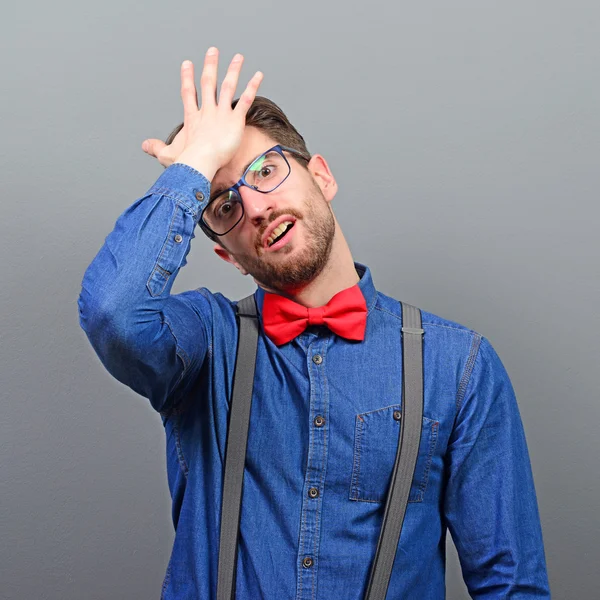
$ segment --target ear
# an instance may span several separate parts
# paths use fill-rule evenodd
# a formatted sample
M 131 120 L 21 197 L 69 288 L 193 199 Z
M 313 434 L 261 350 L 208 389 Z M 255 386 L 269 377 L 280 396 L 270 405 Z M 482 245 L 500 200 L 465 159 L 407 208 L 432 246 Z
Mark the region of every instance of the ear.
M 319 154 L 314 154 L 308 164 L 307 167 L 313 178 L 321 190 L 326 200 L 329 202 L 333 199 L 337 192 L 338 188 L 337 183 L 324 157 Z
M 231 254 L 218 244 L 215 244 L 213 249 L 216 254 L 221 258 L 227 262 L 232 264 L 240 271 L 242 275 L 247 275 L 248 273 L 242 266 L 233 259 Z

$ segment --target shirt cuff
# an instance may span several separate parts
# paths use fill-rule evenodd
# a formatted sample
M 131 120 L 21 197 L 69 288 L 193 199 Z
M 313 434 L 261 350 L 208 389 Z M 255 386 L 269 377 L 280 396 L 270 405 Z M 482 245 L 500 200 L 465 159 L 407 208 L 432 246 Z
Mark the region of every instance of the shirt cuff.
M 148 191 L 148 194 L 156 194 L 165 195 L 174 199 L 186 206 L 194 216 L 197 223 L 202 211 L 208 203 L 210 196 L 210 182 L 204 175 L 194 168 L 188 165 L 181 163 L 174 163 L 168 167 L 164 171 Z

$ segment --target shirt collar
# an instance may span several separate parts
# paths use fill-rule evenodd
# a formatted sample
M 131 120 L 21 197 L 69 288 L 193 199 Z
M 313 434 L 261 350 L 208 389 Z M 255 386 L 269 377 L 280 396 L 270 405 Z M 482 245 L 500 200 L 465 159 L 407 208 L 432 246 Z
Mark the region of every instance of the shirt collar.
M 377 296 L 377 292 L 374 285 L 369 267 L 363 264 L 356 262 L 354 262 L 355 269 L 360 278 L 358 285 L 365 298 L 369 314 L 375 304 Z M 259 314 L 261 314 L 265 294 L 265 290 L 258 285 L 255 294 L 255 298 Z

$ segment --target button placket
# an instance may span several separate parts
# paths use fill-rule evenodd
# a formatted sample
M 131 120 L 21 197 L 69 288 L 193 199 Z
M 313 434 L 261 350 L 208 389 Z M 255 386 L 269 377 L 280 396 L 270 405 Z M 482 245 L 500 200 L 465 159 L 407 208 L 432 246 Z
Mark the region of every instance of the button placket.
M 328 398 L 325 365 L 325 357 L 328 339 L 315 336 L 305 349 L 310 387 L 309 396 L 309 414 L 313 425 L 308 430 L 309 438 L 307 442 L 308 452 L 304 480 L 304 497 L 302 501 L 298 552 L 297 595 L 294 600 L 313 600 L 317 582 L 318 571 L 316 561 L 319 555 L 320 533 L 322 526 L 322 499 L 327 458 L 329 428 L 324 426 L 328 418 Z
M 180 233 L 174 233 L 173 235 L 169 234 L 166 238 L 154 266 L 154 268 L 147 281 L 146 286 L 152 296 L 157 296 L 163 293 L 173 272 L 178 268 L 182 261 L 182 255 L 185 250 L 185 245 L 181 244 L 185 237 Z M 194 222 L 185 206 L 180 202 L 174 201 L 174 209 L 169 226 L 170 232 L 182 232 L 186 236 L 193 232 Z

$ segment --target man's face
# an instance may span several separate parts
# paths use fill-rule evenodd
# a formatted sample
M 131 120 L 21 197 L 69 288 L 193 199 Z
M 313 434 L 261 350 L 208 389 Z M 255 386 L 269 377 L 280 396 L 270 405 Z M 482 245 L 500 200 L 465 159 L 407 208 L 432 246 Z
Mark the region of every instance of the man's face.
M 215 244 L 215 250 L 220 257 L 234 264 L 244 274 L 250 273 L 261 286 L 277 291 L 288 293 L 303 287 L 317 276 L 327 263 L 332 249 L 335 231 L 335 220 L 329 204 L 335 194 L 337 187 L 324 159 L 319 155 L 313 156 L 307 169 L 290 153 L 284 153 L 292 169 L 287 179 L 274 191 L 265 194 L 244 186 L 238 189 L 244 205 L 244 215 L 236 227 L 220 239 L 225 249 Z M 244 166 L 277 143 L 257 128 L 246 127 L 241 145 L 233 159 L 216 173 L 211 184 L 212 190 L 223 189 L 234 184 L 242 175 Z M 281 230 L 276 228 L 290 222 L 293 226 L 274 244 L 269 247 L 269 237 L 274 238 Z

